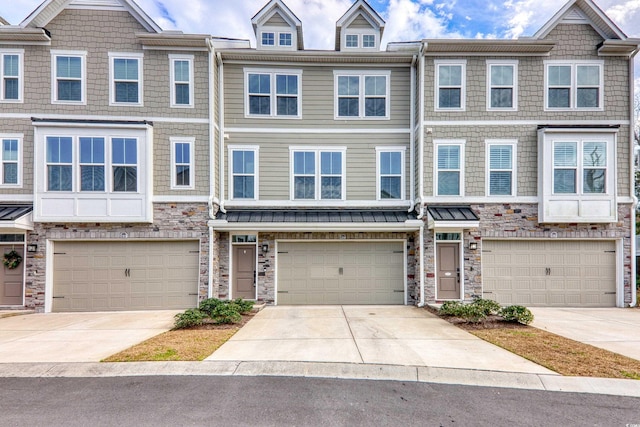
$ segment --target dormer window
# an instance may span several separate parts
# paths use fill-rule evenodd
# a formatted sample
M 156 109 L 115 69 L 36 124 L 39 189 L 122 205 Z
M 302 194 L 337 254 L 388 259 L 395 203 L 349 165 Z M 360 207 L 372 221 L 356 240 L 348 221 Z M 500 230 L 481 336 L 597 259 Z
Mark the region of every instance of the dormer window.
M 290 33 L 280 33 L 279 36 L 279 46 L 288 46 L 286 47 L 292 46 L 292 34 Z
M 357 48 L 358 46 L 358 35 L 350 34 L 348 35 L 346 35 L 346 39 L 345 44 L 346 42 L 346 47 L 351 48 Z
M 275 34 L 272 32 L 263 32 L 262 35 L 262 43 L 260 43 L 264 46 L 275 46 Z
M 363 48 L 375 48 L 376 46 L 375 39 L 375 35 L 369 35 L 365 34 L 364 36 L 363 34 Z

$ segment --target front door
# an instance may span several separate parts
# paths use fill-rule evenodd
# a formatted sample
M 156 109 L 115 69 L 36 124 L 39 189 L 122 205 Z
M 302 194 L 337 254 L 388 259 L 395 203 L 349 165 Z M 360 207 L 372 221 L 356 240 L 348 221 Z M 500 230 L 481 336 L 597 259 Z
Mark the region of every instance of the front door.
M 236 298 L 255 299 L 256 291 L 256 245 L 233 245 L 233 276 L 232 297 Z
M 24 247 L 3 246 L 1 252 L 3 255 L 13 250 L 15 250 L 23 259 L 21 263 L 14 269 L 10 269 L 3 264 L 2 264 L 0 272 L 0 305 L 23 305 L 23 291 L 24 253 Z
M 437 293 L 436 298 L 439 300 L 456 299 L 460 299 L 460 275 L 459 252 L 459 243 L 437 243 Z

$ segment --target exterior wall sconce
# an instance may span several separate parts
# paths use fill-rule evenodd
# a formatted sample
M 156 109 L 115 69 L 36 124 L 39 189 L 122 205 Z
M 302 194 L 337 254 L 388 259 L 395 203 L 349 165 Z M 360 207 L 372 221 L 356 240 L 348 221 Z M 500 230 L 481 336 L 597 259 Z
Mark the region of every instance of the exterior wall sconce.
M 261 248 L 263 253 L 265 253 L 265 254 L 269 252 L 269 244 L 267 243 L 263 243 L 265 244 L 262 244 Z
M 472 250 L 476 250 L 477 248 L 477 242 L 470 242 L 469 245 L 469 249 Z
M 27 247 L 27 252 L 32 253 L 37 252 L 37 245 L 35 244 L 28 244 Z

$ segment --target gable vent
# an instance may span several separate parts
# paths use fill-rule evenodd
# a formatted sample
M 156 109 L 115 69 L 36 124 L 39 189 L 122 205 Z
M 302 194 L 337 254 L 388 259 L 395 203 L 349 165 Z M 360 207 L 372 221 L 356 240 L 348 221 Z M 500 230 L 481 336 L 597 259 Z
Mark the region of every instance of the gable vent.
M 584 13 L 577 8 L 574 7 L 565 15 L 561 21 L 561 23 L 570 24 L 586 24 L 590 23 L 589 19 L 584 15 Z
M 116 0 L 73 0 L 67 5 L 71 8 L 82 8 L 105 9 L 119 9 L 124 10 L 124 6 L 120 1 Z

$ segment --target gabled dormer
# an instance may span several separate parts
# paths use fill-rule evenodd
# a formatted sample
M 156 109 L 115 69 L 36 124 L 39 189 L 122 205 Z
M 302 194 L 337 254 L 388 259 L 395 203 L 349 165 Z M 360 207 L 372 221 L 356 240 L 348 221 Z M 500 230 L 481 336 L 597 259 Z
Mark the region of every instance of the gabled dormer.
M 385 22 L 375 10 L 364 0 L 357 0 L 341 18 L 336 22 L 336 50 L 350 52 L 364 52 L 379 51 L 382 37 L 384 30 Z
M 258 50 L 283 50 L 292 51 L 304 49 L 303 43 L 302 26 L 301 22 L 296 16 L 285 4 L 282 0 L 270 0 L 252 19 L 252 23 L 256 38 L 256 45 Z

